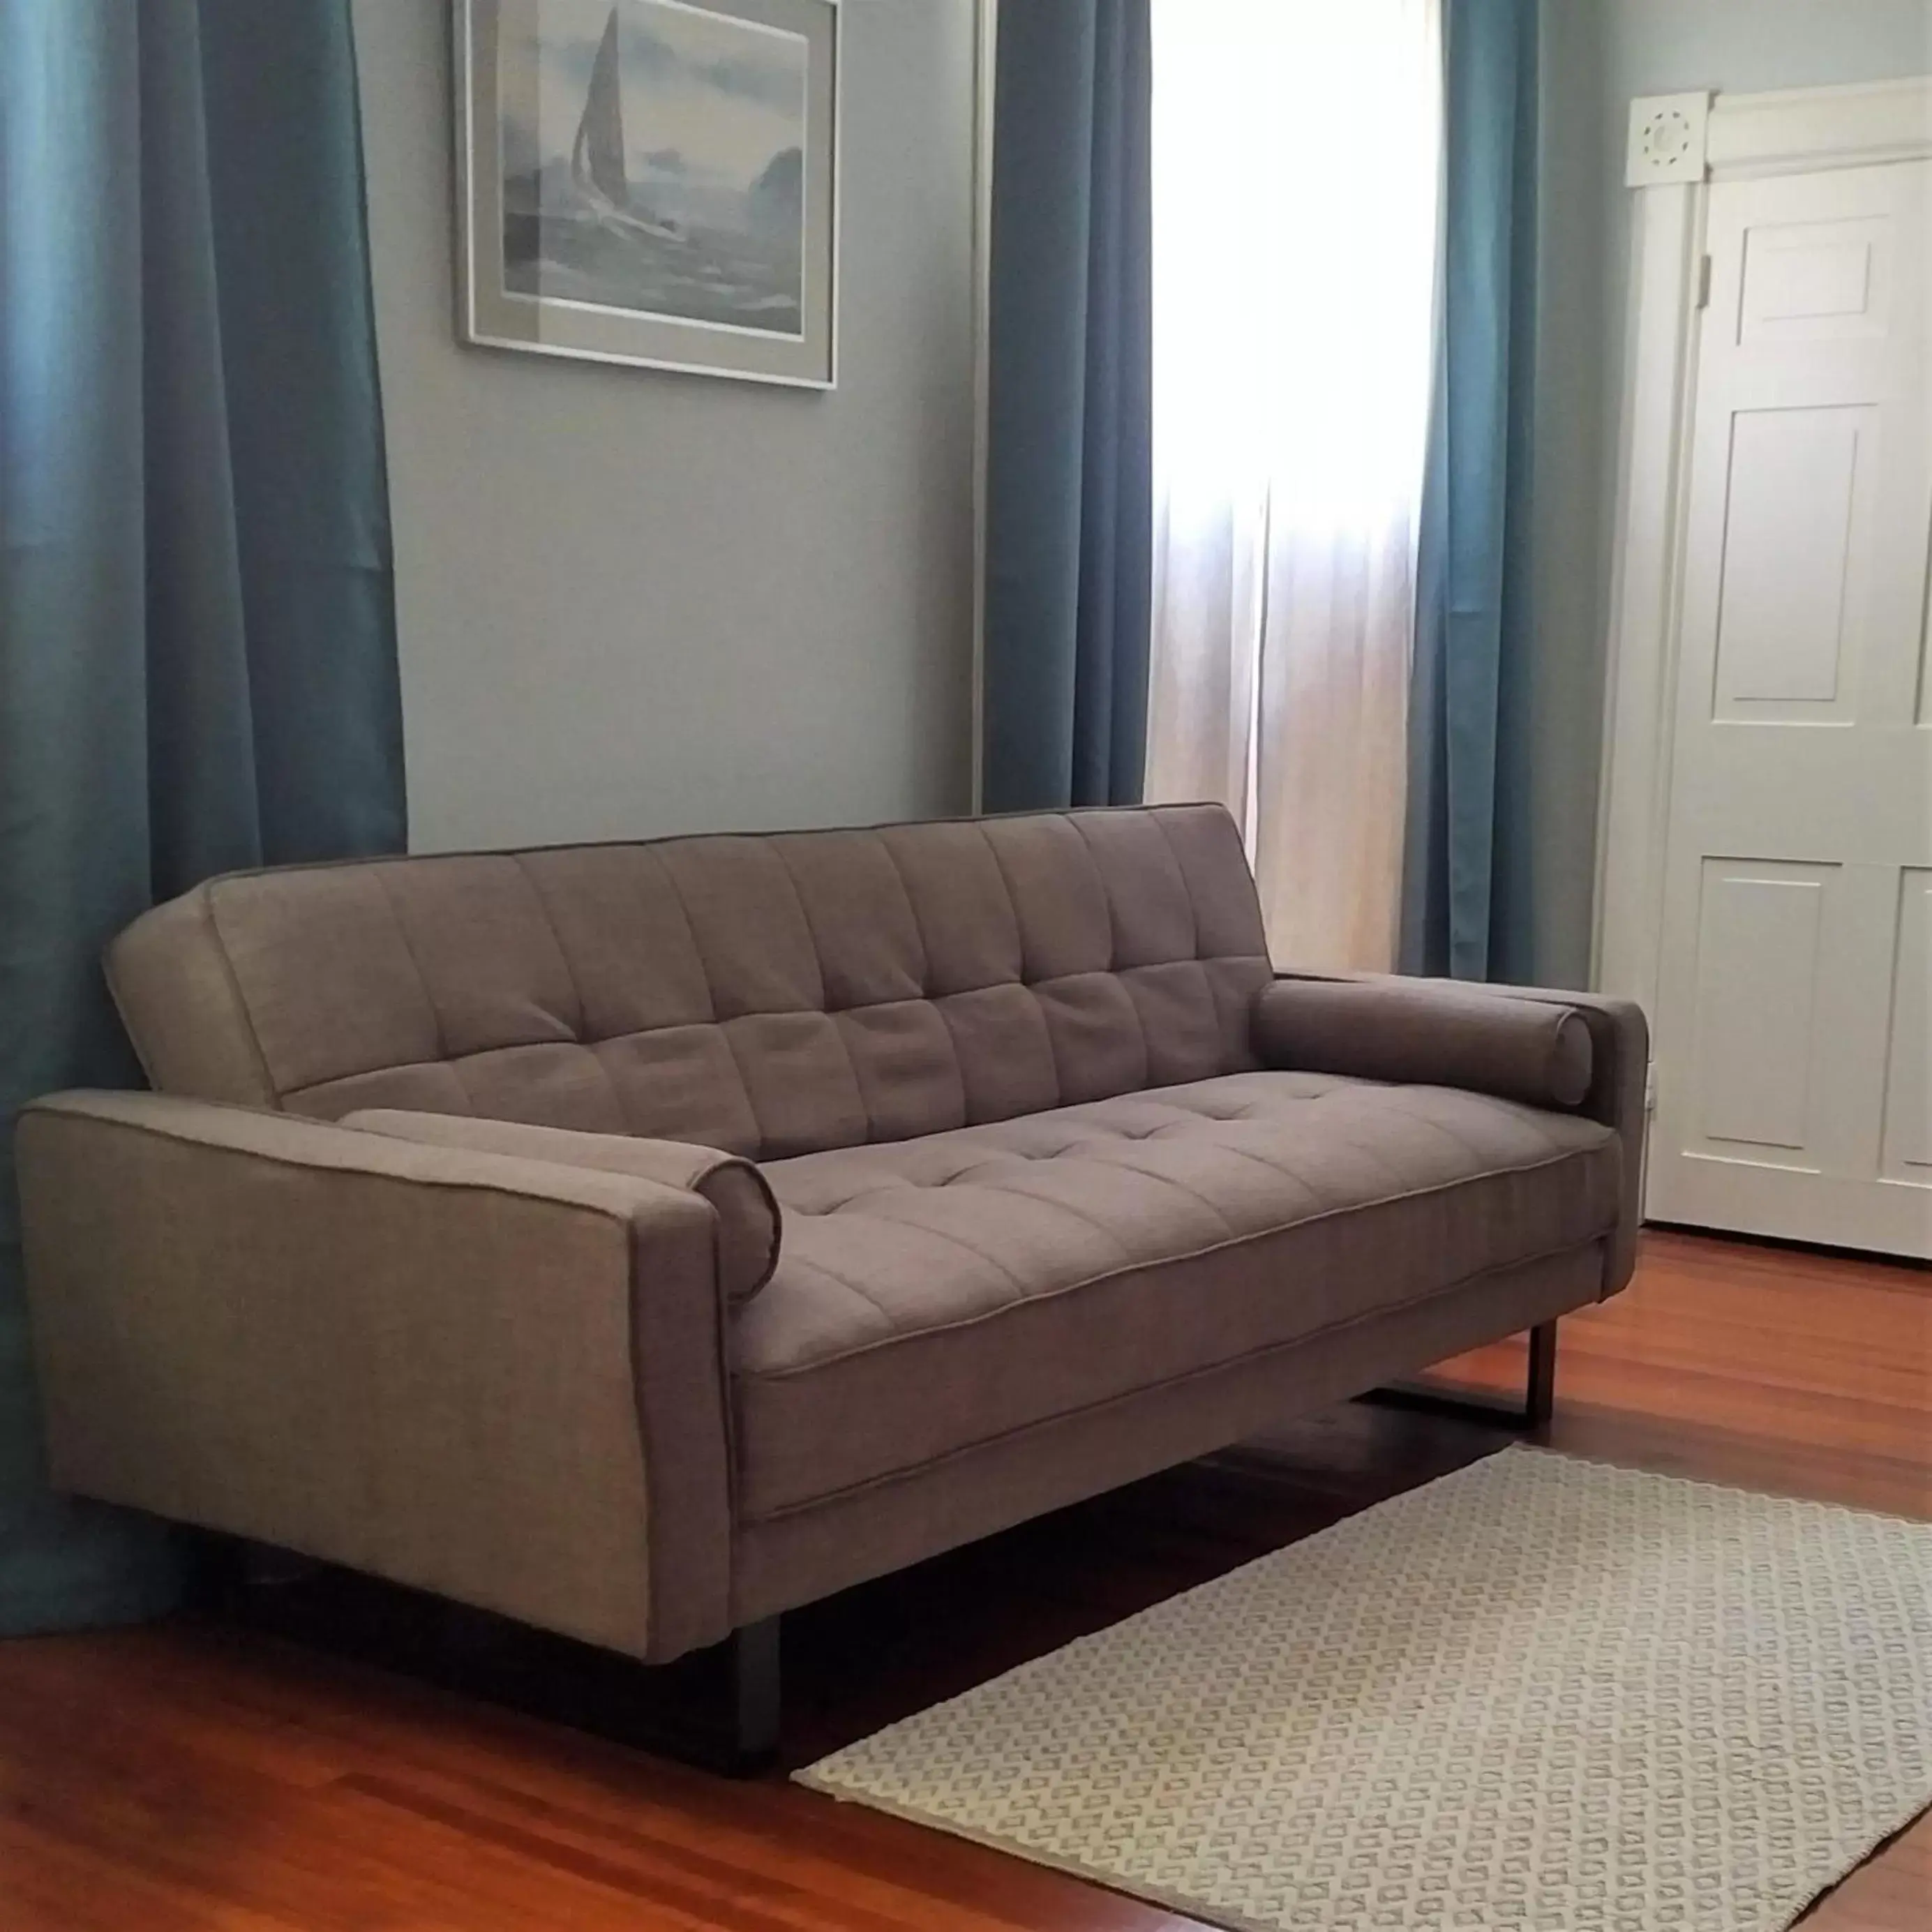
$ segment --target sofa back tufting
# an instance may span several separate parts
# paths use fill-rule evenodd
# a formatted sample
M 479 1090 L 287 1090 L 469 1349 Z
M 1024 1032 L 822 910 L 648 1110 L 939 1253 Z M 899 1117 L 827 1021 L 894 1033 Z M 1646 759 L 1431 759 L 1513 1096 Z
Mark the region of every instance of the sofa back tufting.
M 157 1088 L 333 1119 L 372 1106 L 446 1112 L 694 1142 L 763 1159 L 904 1138 L 1252 1067 L 1250 1010 L 1270 973 L 1255 891 L 1236 829 L 1219 806 L 1177 806 L 812 832 L 356 862 L 226 876 L 142 916 L 110 949 L 110 974 L 124 1019 Z

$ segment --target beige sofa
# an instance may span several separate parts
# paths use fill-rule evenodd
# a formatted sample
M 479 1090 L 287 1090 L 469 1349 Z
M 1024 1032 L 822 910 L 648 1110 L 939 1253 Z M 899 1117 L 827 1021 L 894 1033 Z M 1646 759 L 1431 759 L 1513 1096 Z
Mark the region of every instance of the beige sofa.
M 1275 975 L 1237 832 L 1219 807 L 1184 806 L 343 864 L 222 878 L 144 916 L 111 949 L 110 979 L 154 1092 L 57 1095 L 26 1112 L 18 1136 L 29 1283 L 54 1474 L 66 1489 L 331 1560 L 654 1662 L 715 1643 L 806 1601 L 1188 1457 L 1616 1292 L 1631 1271 L 1646 1039 L 1634 1007 L 1570 994 Z

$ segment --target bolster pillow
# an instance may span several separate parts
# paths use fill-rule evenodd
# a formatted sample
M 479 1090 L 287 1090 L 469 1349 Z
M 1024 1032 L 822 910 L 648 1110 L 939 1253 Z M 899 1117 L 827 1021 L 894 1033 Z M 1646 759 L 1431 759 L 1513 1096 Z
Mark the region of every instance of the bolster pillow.
M 770 1280 L 779 1257 L 781 1211 L 765 1178 L 755 1166 L 740 1156 L 693 1144 L 614 1134 L 562 1130 L 490 1118 L 374 1108 L 349 1114 L 340 1124 L 403 1138 L 627 1174 L 699 1194 L 717 1215 L 719 1283 L 728 1304 L 742 1306 Z
M 1264 1065 L 1397 1082 L 1464 1088 L 1543 1107 L 1574 1108 L 1589 1093 L 1593 1052 L 1587 1022 L 1575 1007 L 1545 1001 L 1510 998 L 1505 991 L 1483 992 L 1448 982 L 1391 978 L 1358 981 L 1280 979 L 1262 988 L 1254 1012 L 1254 1045 Z

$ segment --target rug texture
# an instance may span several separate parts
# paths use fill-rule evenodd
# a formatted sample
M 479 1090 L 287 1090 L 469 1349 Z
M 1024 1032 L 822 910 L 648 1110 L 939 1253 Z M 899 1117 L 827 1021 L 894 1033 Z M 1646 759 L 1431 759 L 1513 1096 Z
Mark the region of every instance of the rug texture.
M 1932 1526 L 1622 1470 L 1516 1448 L 1364 1514 L 874 1735 L 798 1774 L 802 1782 L 1233 1928 L 1370 1932 L 1783 1932 L 1816 1897 L 1932 1802 Z

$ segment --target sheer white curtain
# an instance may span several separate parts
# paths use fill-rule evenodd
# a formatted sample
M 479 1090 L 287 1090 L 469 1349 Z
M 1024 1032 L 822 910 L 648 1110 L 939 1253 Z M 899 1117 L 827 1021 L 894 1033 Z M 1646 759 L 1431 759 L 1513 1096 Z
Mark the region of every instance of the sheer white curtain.
M 1245 829 L 1276 958 L 1304 966 L 1387 968 L 1394 962 L 1400 872 L 1415 533 L 1427 430 L 1436 267 L 1442 87 L 1438 0 L 1154 0 L 1154 614 L 1148 796 L 1222 799 Z

